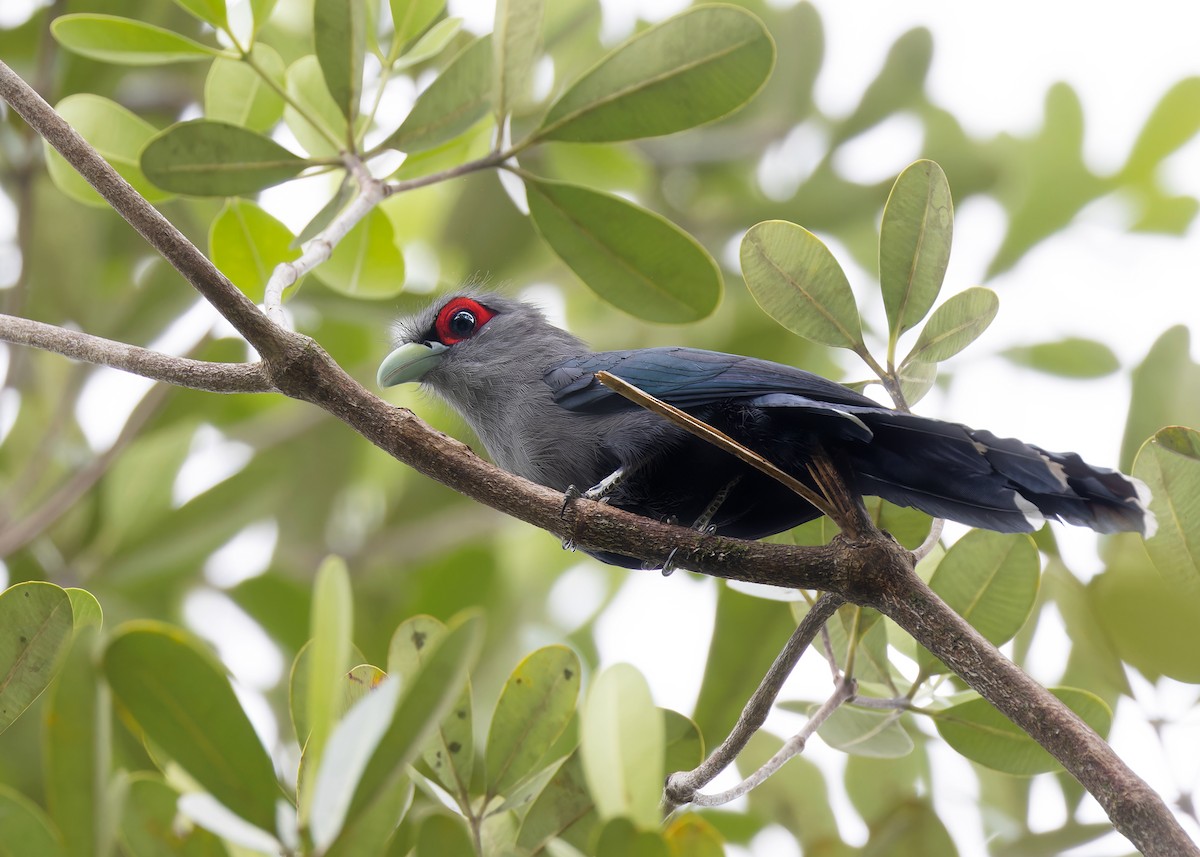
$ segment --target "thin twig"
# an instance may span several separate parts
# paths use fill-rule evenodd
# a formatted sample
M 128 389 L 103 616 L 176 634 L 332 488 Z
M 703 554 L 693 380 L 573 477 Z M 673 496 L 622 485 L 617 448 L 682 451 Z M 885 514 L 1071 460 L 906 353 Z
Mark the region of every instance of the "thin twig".
M 282 310 L 283 292 L 312 270 L 329 259 L 334 249 L 346 236 L 385 196 L 384 183 L 372 177 L 361 159 L 352 155 L 344 155 L 344 162 L 354 177 L 359 189 L 358 194 L 318 235 L 306 243 L 302 255 L 293 261 L 278 263 L 265 286 L 264 311 L 278 325 L 286 324 Z
M 913 552 L 914 559 L 918 562 L 930 554 L 939 542 L 944 528 L 945 520 L 941 518 L 933 518 L 930 530 L 925 539 Z
M 784 683 L 793 670 L 800 657 L 829 618 L 844 602 L 843 597 L 827 592 L 815 602 L 786 643 L 743 710 L 729 736 L 693 771 L 673 773 L 668 777 L 664 791 L 664 808 L 669 812 L 678 806 L 692 801 L 697 791 L 713 779 L 733 761 L 764 722 Z
M 358 194 L 321 232 L 305 244 L 303 254 L 293 261 L 279 263 L 274 269 L 265 289 L 264 298 L 264 311 L 278 326 L 286 324 L 282 309 L 283 292 L 305 275 L 329 259 L 334 249 L 358 223 L 370 213 L 378 203 L 394 194 L 414 190 L 474 172 L 498 166 L 510 153 L 500 152 L 444 171 L 405 181 L 388 182 L 372 177 L 362 158 L 351 154 L 343 154 L 343 161 L 359 188 Z
M 856 693 L 856 681 L 847 675 L 837 682 L 834 692 L 813 714 L 803 728 L 783 745 L 766 763 L 735 787 L 724 792 L 712 795 L 697 793 L 693 795 L 693 803 L 699 806 L 712 807 L 723 805 L 748 793 L 768 778 L 793 757 L 802 753 L 808 740 L 819 728 L 841 705 L 854 698 Z
M 243 294 L 169 221 L 149 203 L 87 142 L 6 64 L 0 61 L 0 96 L 78 172 L 129 223 L 265 357 L 295 343 L 276 326 Z
M 230 364 L 209 362 L 173 356 L 88 334 L 13 316 L 0 315 L 0 340 L 36 347 L 89 363 L 120 369 L 147 378 L 189 388 L 219 393 L 245 393 L 275 391 L 261 363 Z

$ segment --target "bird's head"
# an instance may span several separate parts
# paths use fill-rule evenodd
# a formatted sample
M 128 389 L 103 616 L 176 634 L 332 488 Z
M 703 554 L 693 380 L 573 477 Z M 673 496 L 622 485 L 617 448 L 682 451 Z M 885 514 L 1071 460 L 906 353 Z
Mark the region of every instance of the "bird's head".
M 578 339 L 550 324 L 536 307 L 498 294 L 466 291 L 448 295 L 414 316 L 398 320 L 393 329 L 393 349 L 378 368 L 377 379 L 382 388 L 419 380 L 456 403 L 486 390 L 501 393 L 504 380 L 523 381 L 535 376 L 539 379 L 545 366 L 581 349 Z

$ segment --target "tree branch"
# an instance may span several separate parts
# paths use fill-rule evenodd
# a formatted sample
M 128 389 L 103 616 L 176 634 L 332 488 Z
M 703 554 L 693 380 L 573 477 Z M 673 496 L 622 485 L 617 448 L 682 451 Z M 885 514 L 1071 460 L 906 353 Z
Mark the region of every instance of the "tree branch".
M 288 333 L 272 323 L 172 224 L 126 182 L 91 145 L 87 142 L 6 64 L 0 61 L 0 96 L 101 194 L 103 198 L 133 227 L 264 356 L 275 355 L 291 344 Z
M 856 681 L 848 676 L 842 676 L 836 683 L 834 692 L 812 715 L 801 730 L 786 742 L 767 762 L 736 786 L 724 792 L 712 795 L 696 794 L 692 798 L 698 806 L 712 807 L 720 806 L 745 795 L 762 783 L 793 757 L 802 753 L 808 740 L 831 715 L 844 703 L 854 698 L 856 691 Z
M 155 380 L 203 391 L 226 393 L 268 392 L 274 390 L 262 363 L 244 363 L 232 364 L 208 362 L 174 356 L 80 332 L 13 316 L 0 315 L 0 340 L 39 348 L 89 363 L 111 367 Z
M 828 620 L 845 601 L 840 596 L 828 593 L 816 601 L 795 630 L 769 669 L 761 683 L 745 706 L 729 736 L 696 768 L 687 772 L 677 772 L 668 776 L 664 792 L 664 805 L 667 812 L 696 799 L 698 790 L 710 782 L 733 761 L 763 724 L 779 692 L 801 656 Z
M 595 502 L 577 501 L 563 511 L 563 495 L 499 470 L 474 456 L 466 446 L 430 428 L 406 410 L 393 408 L 350 378 L 313 340 L 275 326 L 204 257 L 182 234 L 131 188 L 95 151 L 7 66 L 0 62 L 0 95 L 103 195 L 263 356 L 265 373 L 276 389 L 291 397 L 316 404 L 401 461 L 469 497 L 586 547 L 658 562 L 674 548 L 680 564 L 709 575 L 791 587 L 826 590 L 889 615 L 1048 750 L 1097 798 L 1117 827 L 1148 857 L 1200 855 L 1161 798 L 1132 772 L 1087 725 L 1011 663 L 957 616 L 913 572 L 913 556 L 873 527 L 813 548 L 728 539 L 661 523 Z
M 1200 850 L 1174 818 L 1164 802 L 1086 723 L 1006 657 L 938 597 L 909 567 L 880 570 L 869 590 L 861 592 L 862 602 L 890 617 L 1051 754 L 1086 788 L 1105 810 L 1113 824 L 1146 855 L 1196 855 Z

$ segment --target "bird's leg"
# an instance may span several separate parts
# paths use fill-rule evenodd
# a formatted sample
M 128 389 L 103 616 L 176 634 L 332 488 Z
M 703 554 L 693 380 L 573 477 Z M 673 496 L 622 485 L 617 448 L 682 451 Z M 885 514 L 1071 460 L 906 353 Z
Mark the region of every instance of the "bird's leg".
M 631 470 L 623 466 L 619 467 L 595 485 L 582 492 L 573 484 L 568 486 L 564 492 L 564 500 L 560 515 L 564 514 L 569 504 L 578 499 L 587 499 L 603 503 L 630 474 Z
M 693 529 L 703 532 L 706 531 L 711 521 L 724 503 L 732 490 L 742 478 L 738 475 L 728 482 L 714 497 L 693 524 Z
M 709 532 L 716 528 L 710 528 L 710 523 L 726 500 L 732 490 L 740 480 L 740 475 L 730 480 L 714 497 L 697 518 L 691 528 L 700 532 Z M 668 555 L 661 568 L 661 572 L 664 577 L 669 576 L 675 569 L 674 558 L 678 548 L 674 548 Z
M 577 499 L 586 499 L 598 502 L 607 502 L 611 494 L 627 477 L 632 471 L 624 466 L 619 466 L 613 472 L 585 491 L 581 491 L 573 484 L 568 486 L 564 493 L 564 500 L 560 512 L 560 518 L 564 516 L 569 505 Z M 563 540 L 562 545 L 564 550 L 574 550 L 574 542 L 568 538 Z

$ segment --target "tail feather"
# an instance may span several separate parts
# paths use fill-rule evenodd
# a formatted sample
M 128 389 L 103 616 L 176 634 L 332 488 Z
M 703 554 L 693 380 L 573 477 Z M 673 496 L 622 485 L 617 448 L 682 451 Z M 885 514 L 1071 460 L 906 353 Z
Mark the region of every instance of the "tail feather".
M 1054 453 L 1012 438 L 1000 438 L 990 432 L 973 430 L 964 426 L 884 410 L 854 411 L 872 431 L 872 440 L 850 450 L 853 468 L 858 475 L 858 490 L 944 518 L 1004 532 L 1029 532 L 1040 526 L 1042 516 L 1081 525 L 1103 533 L 1134 531 L 1149 537 L 1156 530 L 1154 517 L 1147 507 L 1148 493 L 1143 483 L 1112 470 L 1091 466 L 1075 453 Z

